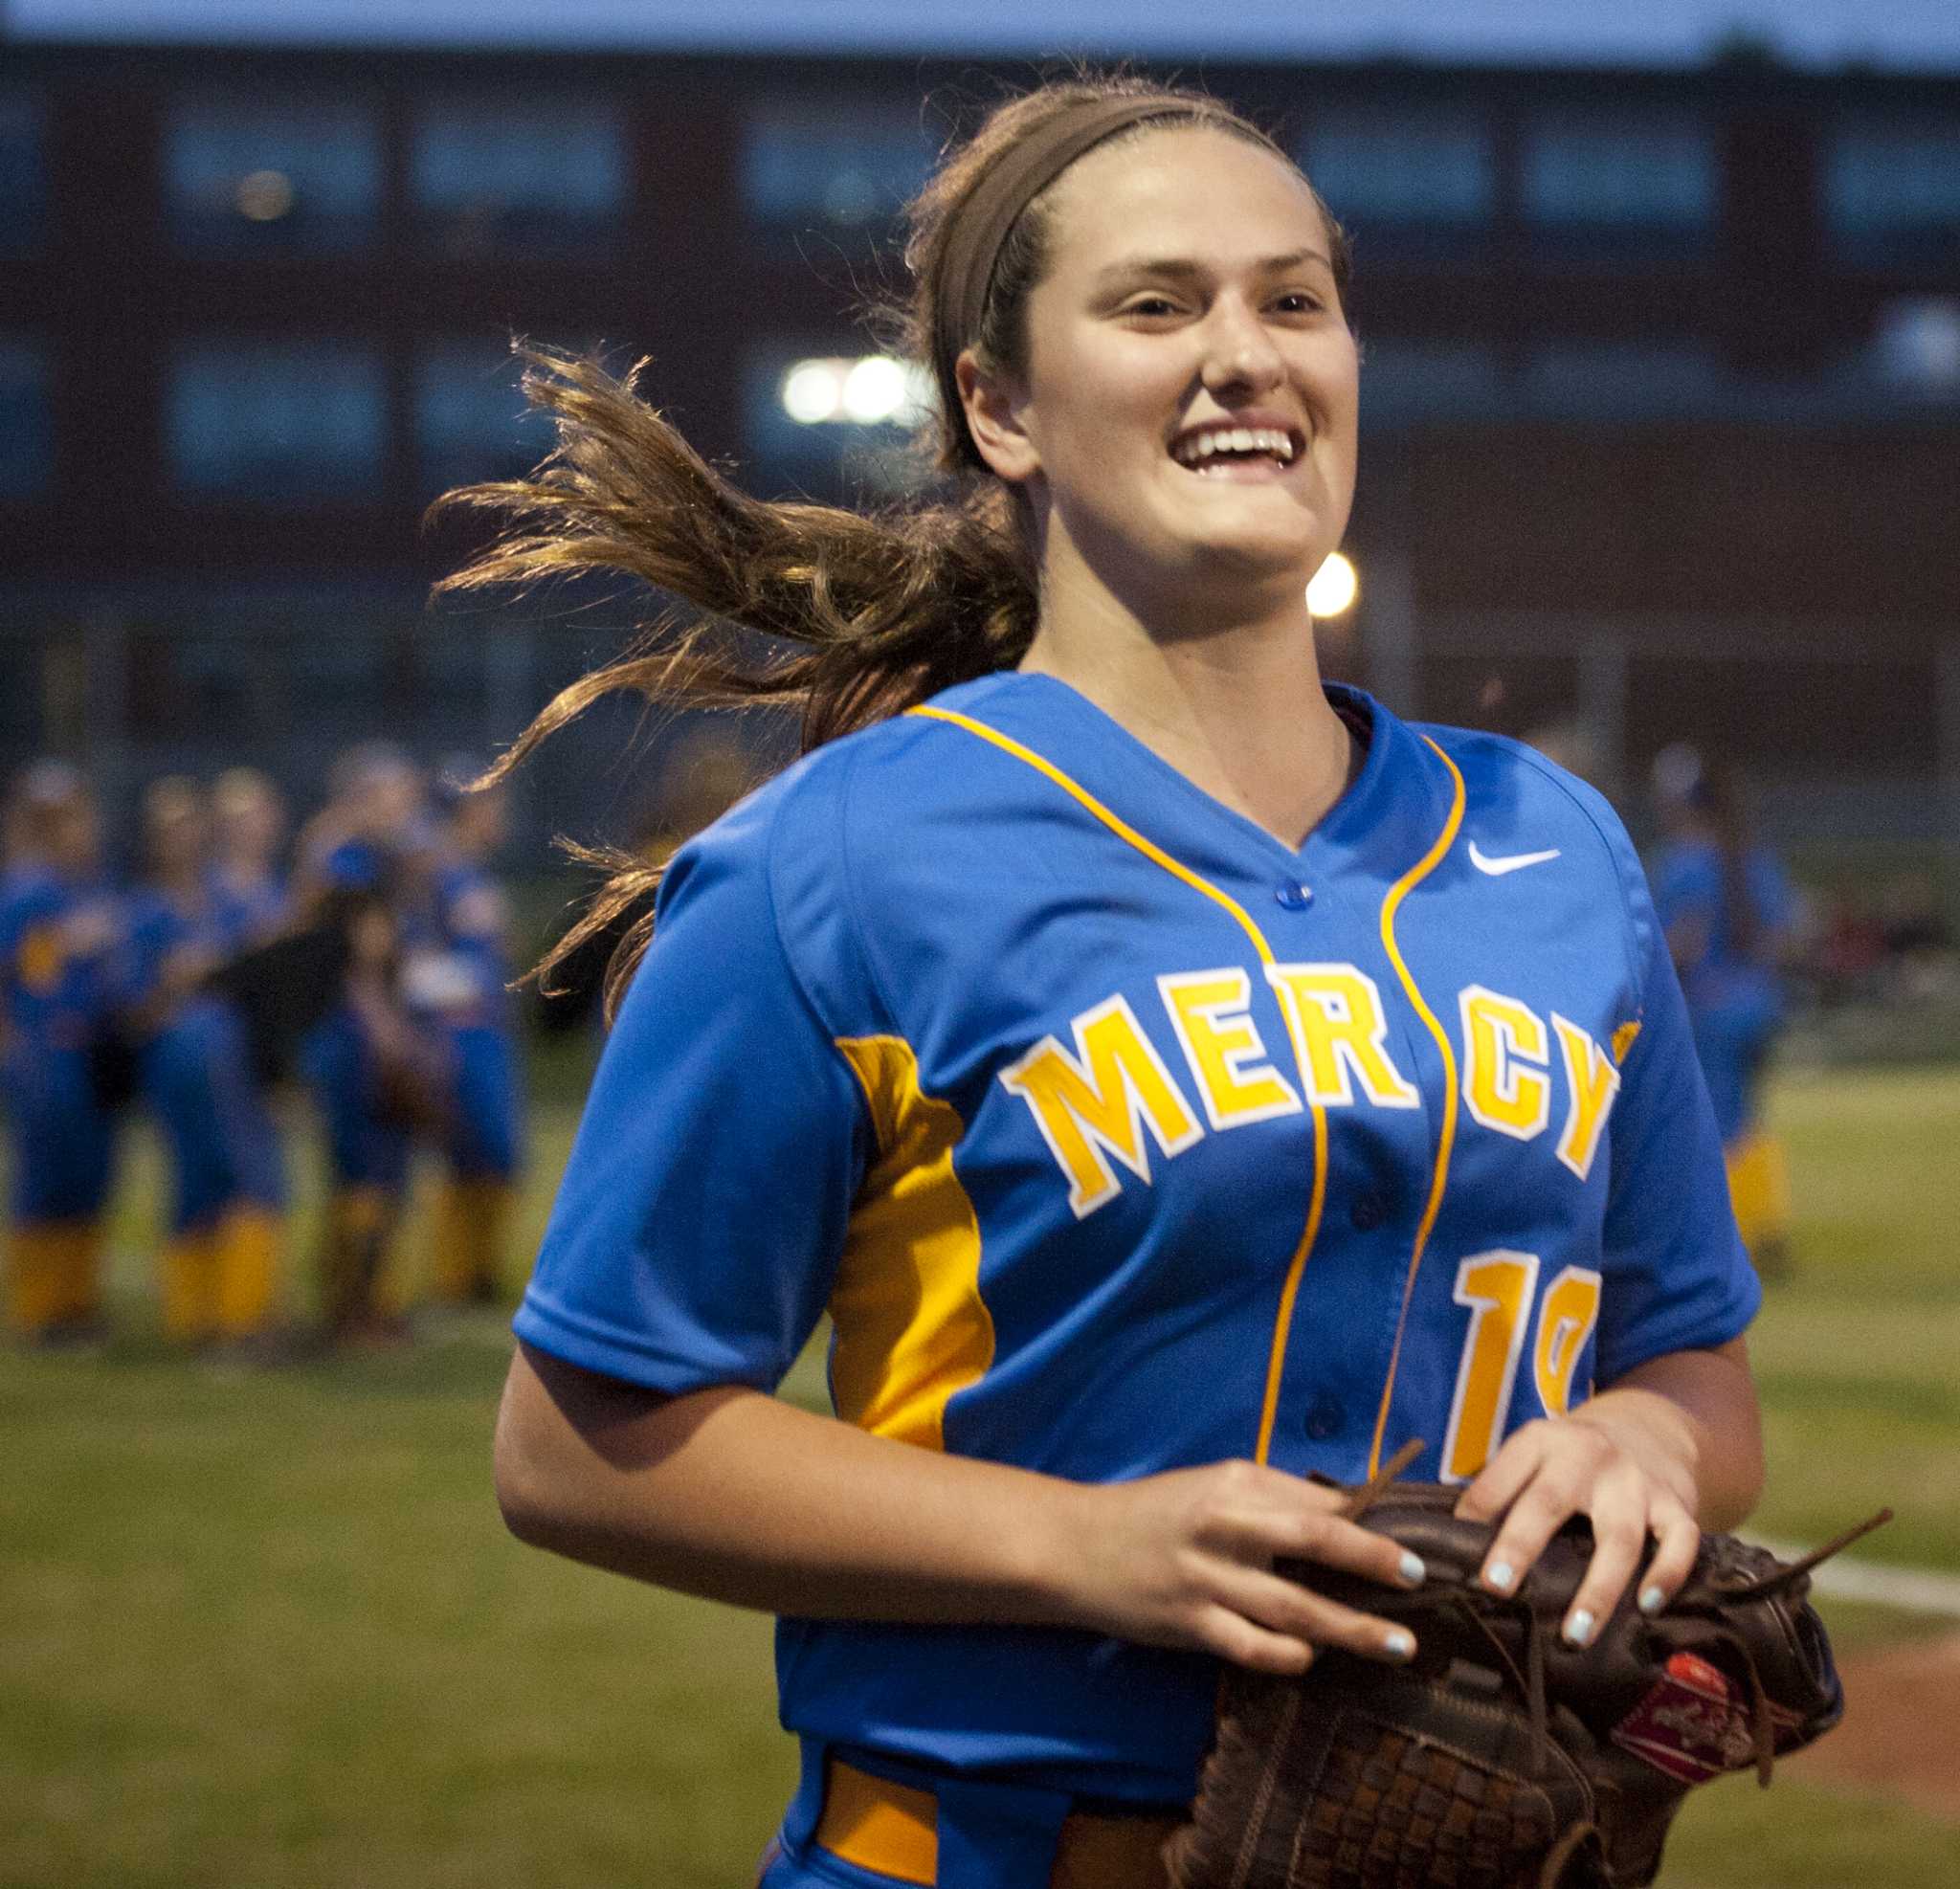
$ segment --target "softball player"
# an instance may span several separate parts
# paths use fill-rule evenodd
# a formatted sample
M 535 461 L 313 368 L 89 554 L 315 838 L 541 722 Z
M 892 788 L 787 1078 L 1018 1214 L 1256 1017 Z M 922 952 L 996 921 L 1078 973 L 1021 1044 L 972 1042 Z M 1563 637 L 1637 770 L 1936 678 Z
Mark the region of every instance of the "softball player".
M 1654 778 L 1669 839 L 1655 860 L 1654 895 L 1686 1000 L 1696 1047 L 1725 1148 L 1731 1201 L 1744 1240 L 1760 1274 L 1769 1278 L 1789 1273 L 1789 1190 L 1782 1144 L 1760 1120 L 1760 1093 L 1770 1052 L 1786 1014 L 1780 967 L 1793 924 L 1795 901 L 1775 856 L 1748 837 L 1738 784 L 1725 767 L 1707 765 L 1693 749 L 1677 744 L 1657 757 Z
M 208 859 L 209 826 L 204 795 L 178 776 L 151 783 L 145 797 L 144 822 L 150 880 L 129 899 L 130 973 L 122 997 L 123 1016 L 137 1042 L 141 1085 L 170 1153 L 175 1181 L 173 1211 L 163 1260 L 163 1322 L 167 1336 L 189 1342 L 250 1340 L 265 1329 L 272 1304 L 286 1195 L 282 1149 L 265 1094 L 254 1072 L 244 1024 L 234 1007 L 201 987 L 207 973 L 252 941 L 264 917 L 261 901 L 227 888 Z
M 7 1320 L 14 1333 L 50 1342 L 90 1336 L 99 1328 L 103 1211 L 111 1177 L 114 1122 L 98 1090 L 94 1055 L 103 1038 L 122 970 L 124 923 L 112 889 L 101 877 L 98 818 L 88 785 L 75 768 L 53 761 L 35 764 L 22 775 L 10 807 L 10 859 L 0 886 L 0 1073 L 11 1143 L 11 1189 L 6 1249 Z
M 1284 1554 L 1413 1585 L 1423 1573 L 1306 1477 L 1362 1478 L 1411 1437 L 1474 1513 L 1503 1516 L 1483 1578 L 1508 1589 L 1567 1515 L 1589 1513 L 1600 1545 L 1566 1631 L 1582 1642 L 1632 1580 L 1653 1609 L 1685 1574 L 1702 1522 L 1737 1521 L 1760 1481 L 1755 1409 L 1740 1336 L 1757 1304 L 1666 944 L 1626 836 L 1597 795 L 1510 742 L 1401 722 L 1377 701 L 1320 683 L 1304 585 L 1343 534 L 1352 489 L 1358 383 L 1340 233 L 1282 152 L 1210 100 L 1133 85 L 1066 83 L 1001 108 L 914 207 L 915 331 L 947 413 L 944 460 L 969 500 L 901 522 L 762 507 L 715 480 L 658 417 L 574 368 L 592 506 L 554 486 L 552 559 L 629 562 L 709 609 L 813 645 L 803 666 L 758 676 L 754 695 L 803 701 L 813 753 L 679 853 L 608 1046 L 518 1325 L 497 1451 L 501 1500 L 522 1537 L 639 1577 L 778 1612 L 782 1717 L 803 1743 L 803 1784 L 763 1867 L 765 1885 L 1149 1885 L 1207 1745 L 1217 1658 L 1291 1672 L 1327 1644 L 1395 1661 L 1407 1638 L 1271 1571 Z M 768 1395 L 826 1312 L 834 1418 Z M 632 556 L 569 528 L 613 531 L 622 478 L 643 500 Z M 696 647 L 625 674 L 638 685 L 717 672 Z M 464 581 L 523 574 L 523 552 L 506 546 Z
M 313 918 L 335 918 L 345 928 L 349 957 L 343 1000 L 305 1036 L 300 1061 L 322 1112 L 332 1177 L 322 1275 L 324 1322 L 329 1337 L 392 1342 L 408 1335 L 399 1313 L 386 1303 L 389 1253 L 406 1197 L 416 1128 L 432 1115 L 436 1080 L 427 1044 L 400 1003 L 399 976 L 433 848 L 420 770 L 390 744 L 372 742 L 351 750 L 336 765 L 332 800 L 305 828 L 298 845 L 297 903 Z
M 437 772 L 433 793 L 438 815 L 435 856 L 428 889 L 429 939 L 420 950 L 412 950 L 404 968 L 405 999 L 433 1037 L 447 1078 L 449 1121 L 441 1150 L 449 1167 L 434 1205 L 431 1282 L 435 1298 L 450 1304 L 494 1302 L 501 1295 L 504 1238 L 522 1156 L 521 1078 L 508 991 L 507 901 L 488 868 L 505 831 L 504 789 L 496 786 L 471 795 L 458 785 L 480 774 L 482 767 L 464 757 L 452 757 Z

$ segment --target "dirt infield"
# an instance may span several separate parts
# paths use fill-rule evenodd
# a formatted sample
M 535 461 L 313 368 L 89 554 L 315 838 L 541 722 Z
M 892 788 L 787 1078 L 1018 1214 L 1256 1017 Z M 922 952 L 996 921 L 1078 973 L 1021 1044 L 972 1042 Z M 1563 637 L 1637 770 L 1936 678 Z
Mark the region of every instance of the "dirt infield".
M 1938 1639 L 1911 1641 L 1850 1656 L 1839 1662 L 1848 1702 L 1844 1722 L 1812 1750 L 1791 1760 L 1791 1774 L 1814 1783 L 1846 1785 L 1903 1797 L 1924 1811 L 1960 1821 L 1960 1633 Z

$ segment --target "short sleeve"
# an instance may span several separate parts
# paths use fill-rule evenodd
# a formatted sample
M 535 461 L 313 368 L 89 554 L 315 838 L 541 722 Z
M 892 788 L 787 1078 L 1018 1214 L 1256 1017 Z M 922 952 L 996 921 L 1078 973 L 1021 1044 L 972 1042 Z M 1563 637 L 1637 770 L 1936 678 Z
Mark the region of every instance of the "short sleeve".
M 1612 1161 L 1604 1232 L 1605 1282 L 1597 1349 L 1596 1381 L 1606 1386 L 1637 1365 L 1673 1350 L 1717 1346 L 1743 1332 L 1758 1308 L 1762 1290 L 1735 1226 L 1720 1136 L 1694 1046 L 1684 1001 L 1659 926 L 1643 909 L 1635 927 L 1646 963 L 1639 1031 L 1625 1057 L 1620 1092 L 1609 1123 Z
M 515 1329 L 523 1340 L 570 1363 L 671 1394 L 732 1382 L 772 1389 L 806 1343 L 826 1302 L 865 1155 L 864 1100 L 841 1055 L 808 1001 L 776 923 L 768 874 L 768 796 L 741 808 L 678 855 L 661 888 L 653 941 L 630 986 L 602 1057 Z

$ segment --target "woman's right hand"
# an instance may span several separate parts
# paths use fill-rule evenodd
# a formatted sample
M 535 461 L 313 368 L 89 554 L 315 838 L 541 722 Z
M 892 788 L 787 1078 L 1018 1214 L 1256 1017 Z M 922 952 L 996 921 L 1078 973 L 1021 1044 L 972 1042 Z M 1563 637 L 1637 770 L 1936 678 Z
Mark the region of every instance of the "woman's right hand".
M 1080 1486 L 1064 1602 L 1071 1623 L 1147 1644 L 1206 1651 L 1251 1669 L 1297 1675 L 1309 1665 L 1317 1646 L 1330 1646 L 1392 1663 L 1404 1662 L 1415 1651 L 1413 1636 L 1389 1621 L 1342 1606 L 1274 1571 L 1276 1559 L 1315 1561 L 1405 1590 L 1421 1585 L 1421 1562 L 1398 1545 L 1344 1518 L 1345 1492 L 1247 1461 L 1229 1461 L 1115 1484 Z

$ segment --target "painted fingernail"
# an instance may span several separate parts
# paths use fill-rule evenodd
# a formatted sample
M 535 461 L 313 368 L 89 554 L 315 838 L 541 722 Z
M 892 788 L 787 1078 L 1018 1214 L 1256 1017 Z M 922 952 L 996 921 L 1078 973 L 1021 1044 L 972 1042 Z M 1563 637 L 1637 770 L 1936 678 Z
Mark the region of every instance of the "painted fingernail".
M 1396 1659 L 1405 1660 L 1413 1657 L 1415 1649 L 1414 1637 L 1406 1631 L 1395 1629 L 1386 1634 L 1383 1643 L 1384 1649 L 1389 1656 Z
M 1581 1648 L 1589 1642 L 1594 1627 L 1594 1617 L 1590 1611 L 1580 1609 L 1574 1611 L 1566 1623 L 1563 1636 L 1570 1645 Z
M 1513 1569 L 1507 1562 L 1497 1562 L 1490 1565 L 1485 1573 L 1486 1584 L 1496 1591 L 1507 1593 L 1514 1585 L 1516 1577 Z
M 1426 1567 L 1422 1559 L 1411 1551 L 1404 1551 L 1400 1563 L 1400 1573 L 1403 1580 L 1411 1586 L 1419 1585 L 1426 1579 Z
M 1638 1597 L 1638 1609 L 1643 1614 L 1650 1615 L 1658 1613 L 1664 1604 L 1665 1598 L 1663 1591 L 1658 1585 L 1650 1585 L 1643 1589 Z

